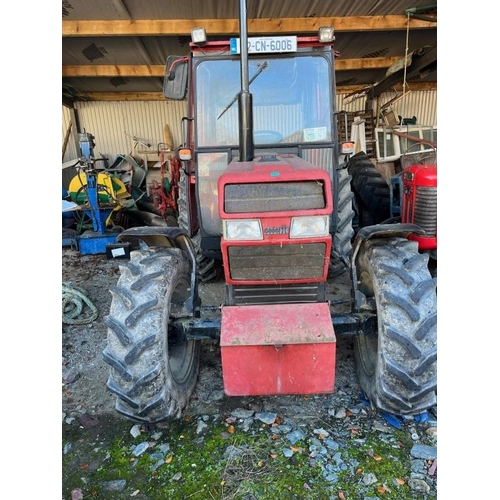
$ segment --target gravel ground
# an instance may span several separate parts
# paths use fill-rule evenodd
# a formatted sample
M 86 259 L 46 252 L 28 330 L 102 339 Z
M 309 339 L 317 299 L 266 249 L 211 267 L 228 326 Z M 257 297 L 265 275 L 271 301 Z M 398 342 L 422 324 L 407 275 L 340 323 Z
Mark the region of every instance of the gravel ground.
M 67 432 L 70 427 L 91 428 L 97 422 L 113 421 L 124 422 L 114 409 L 114 398 L 106 389 L 108 367 L 104 362 L 101 355 L 106 343 L 106 328 L 102 320 L 109 310 L 111 299 L 109 287 L 117 281 L 119 274 L 119 261 L 107 259 L 105 255 L 81 255 L 74 249 L 62 248 L 62 273 L 63 289 L 80 290 L 96 310 L 97 318 L 89 322 L 83 322 L 93 311 L 86 306 L 73 321 L 83 324 L 68 324 L 63 322 L 62 337 L 62 388 L 63 442 L 69 447 Z M 216 341 L 204 341 L 203 346 L 200 373 L 196 389 L 184 414 L 190 418 L 207 420 L 210 415 L 220 415 L 237 420 L 240 412 L 254 409 L 249 418 L 256 420 L 259 412 L 278 415 L 284 422 L 288 419 L 312 434 L 317 429 L 322 427 L 322 418 L 343 419 L 358 416 L 363 416 L 363 424 L 389 432 L 395 423 L 371 410 L 364 400 L 356 378 L 352 339 L 340 336 L 337 340 L 336 382 L 334 394 L 308 397 L 289 396 L 283 397 L 254 397 L 250 398 L 228 397 L 224 395 L 223 388 L 219 345 Z M 412 461 L 417 461 L 411 476 L 404 479 L 411 486 L 417 499 L 435 499 L 437 484 L 437 461 L 435 455 L 437 440 L 437 411 L 434 407 L 428 413 L 428 420 L 421 422 L 410 420 L 400 423 L 401 429 L 408 434 L 410 442 L 426 447 L 431 451 L 431 456 L 410 456 Z M 328 299 L 339 307 L 349 308 L 350 279 L 347 274 L 328 284 Z M 219 306 L 223 300 L 223 283 L 201 284 L 200 295 L 204 306 Z M 63 500 L 76 500 L 87 497 L 81 496 L 81 489 L 64 483 L 64 478 L 72 472 L 63 469 Z M 127 498 L 131 495 L 124 494 L 115 498 Z M 65 488 L 73 492 L 64 496 Z M 360 495 L 360 499 L 373 497 Z M 134 423 L 125 423 L 131 428 Z

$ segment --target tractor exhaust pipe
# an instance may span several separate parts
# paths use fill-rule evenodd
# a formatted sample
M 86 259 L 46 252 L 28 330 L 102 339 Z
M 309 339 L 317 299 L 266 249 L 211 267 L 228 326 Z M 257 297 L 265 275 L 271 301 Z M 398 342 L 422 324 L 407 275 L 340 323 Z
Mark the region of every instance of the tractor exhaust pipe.
M 251 161 L 254 157 L 253 128 L 253 104 L 252 95 L 249 91 L 248 49 L 247 19 L 246 4 L 246 0 L 240 0 L 240 48 L 241 88 L 238 98 L 239 128 L 239 161 Z

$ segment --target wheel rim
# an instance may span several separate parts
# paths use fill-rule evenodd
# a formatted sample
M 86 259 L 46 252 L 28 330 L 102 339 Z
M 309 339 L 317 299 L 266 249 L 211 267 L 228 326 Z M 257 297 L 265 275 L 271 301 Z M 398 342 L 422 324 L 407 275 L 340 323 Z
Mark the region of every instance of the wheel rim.
M 364 334 L 360 334 L 357 338 L 356 341 L 358 345 L 358 349 L 360 356 L 360 360 L 362 367 L 363 371 L 369 376 L 374 375 L 376 368 L 377 359 L 378 351 L 378 340 L 370 337 Z
M 181 316 L 185 301 L 189 298 L 189 286 L 187 280 L 180 280 L 177 284 L 172 294 L 170 302 L 170 315 L 167 340 L 167 353 L 169 369 L 174 380 L 181 385 L 189 376 L 193 359 L 194 341 L 185 341 L 183 332 L 171 325 L 171 319 Z
M 373 376 L 376 370 L 378 354 L 378 335 L 370 334 L 360 334 L 356 339 L 359 355 L 359 361 L 365 374 L 369 376 Z M 374 297 L 373 283 L 368 272 L 362 272 L 360 275 L 360 290 L 365 296 L 368 301 L 372 301 Z

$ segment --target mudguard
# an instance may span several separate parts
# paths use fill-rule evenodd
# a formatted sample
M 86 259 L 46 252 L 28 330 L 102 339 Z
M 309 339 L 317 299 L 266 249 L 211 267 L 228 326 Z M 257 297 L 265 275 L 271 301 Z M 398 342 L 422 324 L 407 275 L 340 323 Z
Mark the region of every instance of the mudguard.
M 354 240 L 351 261 L 351 274 L 355 304 L 359 305 L 361 299 L 358 296 L 358 282 L 355 262 L 359 251 L 364 242 L 374 238 L 382 238 L 399 237 L 408 239 L 409 235 L 425 236 L 426 232 L 418 225 L 409 223 L 397 223 L 393 224 L 380 224 L 364 227 L 359 230 Z
M 190 271 L 190 286 L 191 294 L 190 299 L 185 303 L 190 315 L 197 317 L 199 314 L 198 307 L 200 303 L 198 292 L 196 266 L 196 252 L 193 243 L 187 233 L 182 229 L 178 227 L 158 226 L 132 227 L 120 233 L 116 238 L 116 242 L 130 242 L 137 245 L 139 240 L 143 242 L 149 247 L 171 247 L 178 248 L 184 251 L 189 259 Z

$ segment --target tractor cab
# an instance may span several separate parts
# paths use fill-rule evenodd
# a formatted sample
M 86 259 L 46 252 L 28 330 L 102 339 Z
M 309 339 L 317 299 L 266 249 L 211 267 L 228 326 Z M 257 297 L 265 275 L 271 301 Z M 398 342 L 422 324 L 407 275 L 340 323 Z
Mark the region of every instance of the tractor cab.
M 262 158 L 271 153 L 283 159 L 292 155 L 326 172 L 333 183 L 337 155 L 336 128 L 334 105 L 333 28 L 322 28 L 316 37 L 283 36 L 248 38 L 248 91 L 251 95 L 251 114 L 249 119 L 238 103 L 242 81 L 240 58 L 240 38 L 223 41 L 206 41 L 204 30 L 194 29 L 190 58 L 171 56 L 167 62 L 167 75 L 164 81 L 164 93 L 167 98 L 184 97 L 187 86 L 188 116 L 184 120 L 183 145 L 180 150 L 180 158 L 185 160 L 189 198 L 189 218 L 191 235 L 200 228 L 202 250 L 207 254 L 220 259 L 220 243 L 223 227 L 219 205 L 218 180 L 231 163 Z M 241 149 L 247 144 L 247 158 L 242 158 Z M 276 174 L 270 181 L 280 181 Z

